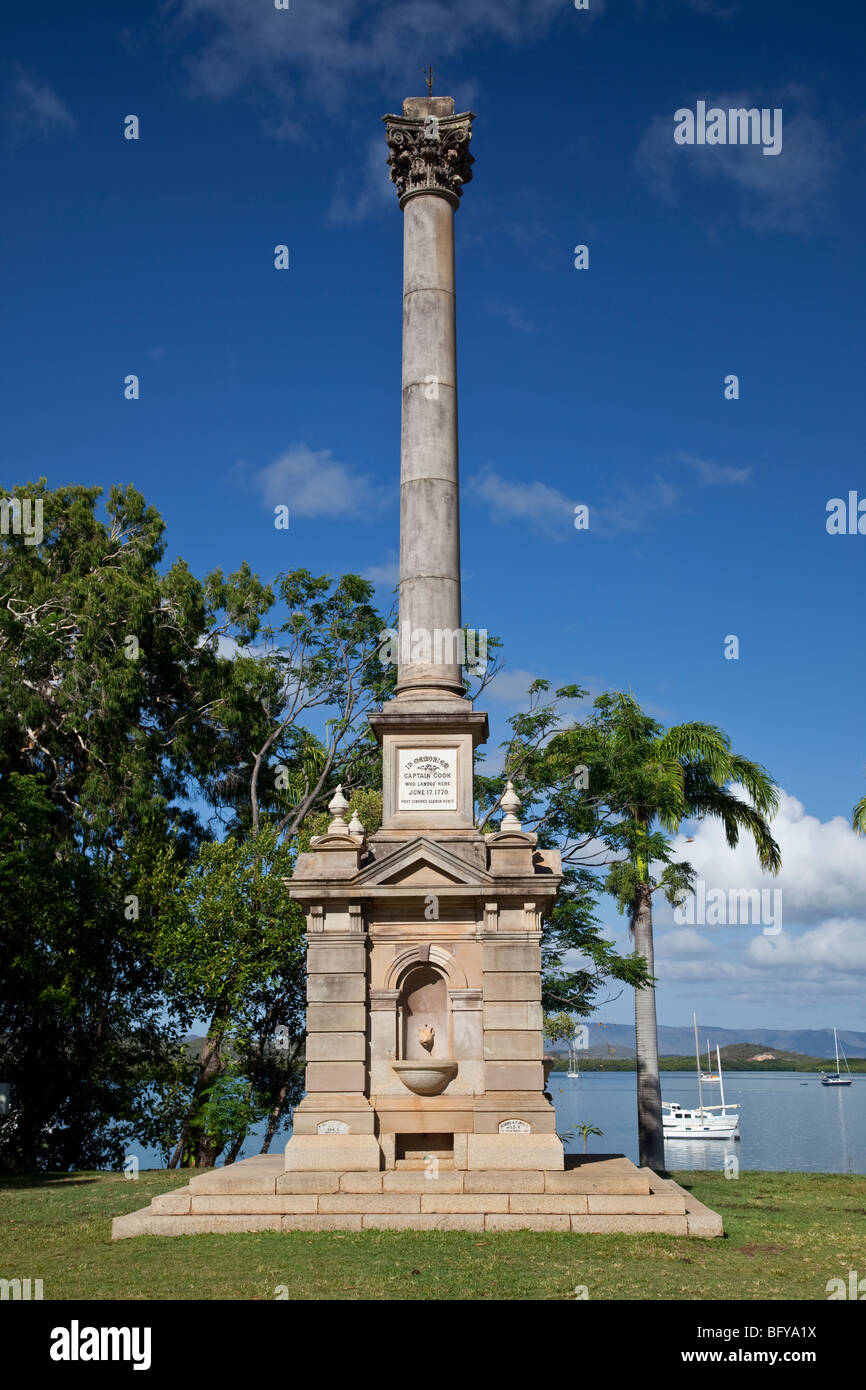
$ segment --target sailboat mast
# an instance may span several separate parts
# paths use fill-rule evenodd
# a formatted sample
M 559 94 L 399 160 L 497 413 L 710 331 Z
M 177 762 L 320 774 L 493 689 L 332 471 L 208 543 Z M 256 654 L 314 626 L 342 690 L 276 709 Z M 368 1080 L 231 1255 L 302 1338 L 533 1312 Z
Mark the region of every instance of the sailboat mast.
M 836 1074 L 840 1076 L 838 1041 L 837 1029 L 834 1026 L 834 1040 L 836 1063 Z
M 723 1078 L 722 1067 L 720 1057 L 719 1044 L 716 1045 L 717 1061 L 720 1089 L 720 1096 L 722 1108 L 722 1114 L 725 1114 L 725 1100 L 723 1084 Z
M 696 1013 L 693 1013 L 694 1030 L 695 1036 L 696 1062 L 698 1084 L 699 1096 L 699 1108 L 702 1116 L 703 1114 L 702 1087 L 701 1076 L 701 1070 L 699 1046 L 696 1018 Z

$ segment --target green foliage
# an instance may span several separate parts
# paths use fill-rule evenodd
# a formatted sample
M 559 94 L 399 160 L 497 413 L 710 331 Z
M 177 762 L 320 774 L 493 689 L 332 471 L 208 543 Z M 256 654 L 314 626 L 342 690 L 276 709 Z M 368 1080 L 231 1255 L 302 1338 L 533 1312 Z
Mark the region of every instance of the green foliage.
M 189 1069 L 189 1089 L 181 1152 L 198 1162 L 216 1159 L 229 1138 L 244 1137 L 249 1126 L 272 1109 L 275 1093 L 286 1087 L 284 1106 L 297 1099 L 301 1076 L 293 1065 L 302 1039 L 305 996 L 303 913 L 289 897 L 286 881 L 290 876 L 296 854 L 270 825 L 238 843 L 232 836 L 220 843 L 204 843 L 190 866 L 184 866 L 170 851 L 162 856 L 151 887 L 158 911 L 152 941 L 153 958 L 164 973 L 166 994 L 180 1023 L 188 1028 L 198 1016 L 211 1020 L 201 1057 Z
M 7 1167 L 120 1162 L 149 1081 L 163 1065 L 169 1031 L 163 1019 L 159 972 L 148 958 L 145 929 L 129 896 L 169 832 L 182 853 L 190 853 L 202 832 L 182 798 L 193 780 L 205 772 L 213 734 L 195 715 L 215 677 L 213 657 L 197 648 L 205 615 L 201 592 L 180 561 L 164 576 L 157 570 L 163 554 L 162 520 L 134 489 L 111 489 L 105 522 L 95 515 L 99 489 L 72 487 L 50 491 L 43 481 L 14 491 L 42 502 L 43 540 L 33 547 L 14 534 L 1 538 L 0 559 L 0 874 L 3 885 L 0 942 L 0 1072 L 12 1083 L 12 1111 L 0 1130 L 0 1164 Z
M 262 987 L 269 994 L 279 976 L 295 977 L 303 962 L 303 919 L 300 907 L 289 899 L 285 878 L 290 877 L 295 855 L 290 847 L 280 844 L 275 829 L 268 827 L 253 839 L 204 842 L 188 868 L 171 850 L 163 854 L 152 878 L 151 891 L 158 910 L 152 940 L 153 957 L 164 972 L 173 1003 L 185 1027 L 197 1016 L 211 1015 L 226 999 L 230 999 L 232 1035 L 255 1029 Z M 292 1009 L 295 991 L 286 985 L 285 1006 Z
M 563 857 L 564 879 L 556 905 L 542 928 L 542 1002 L 545 1013 L 545 1029 L 551 1039 L 571 1035 L 576 1020 L 588 1016 L 597 1007 L 599 994 L 613 982 L 636 988 L 647 979 L 644 963 L 634 953 L 623 955 L 604 937 L 595 910 L 602 881 L 596 866 L 598 855 L 593 852 L 602 825 L 598 805 L 577 783 L 575 771 L 582 764 L 585 739 L 580 726 L 563 730 L 562 701 L 580 701 L 587 693 L 577 685 L 559 687 L 550 699 L 550 682 L 536 679 L 529 688 L 527 708 L 508 720 L 513 734 L 504 746 L 503 772 L 498 776 L 475 776 L 479 829 L 488 830 L 508 780 L 512 780 L 522 803 L 520 816 L 524 829 L 537 832 L 539 847 L 558 847 Z
M 211 1085 L 220 1047 L 178 1069 L 178 1029 L 204 1017 L 215 1040 L 226 1032 L 208 1008 L 232 1007 L 232 1063 L 245 1070 L 251 1101 L 277 1120 L 295 1093 L 285 1077 L 300 1042 L 294 999 L 298 981 L 296 909 L 278 902 L 264 866 L 325 805 L 339 779 L 347 788 L 378 780 L 379 753 L 365 714 L 394 683 L 375 655 L 383 621 L 369 603 L 373 587 L 354 575 L 335 581 L 300 570 L 265 586 L 245 563 L 227 578 L 219 570 L 202 583 L 180 559 L 164 568 L 163 521 L 134 488 L 112 489 L 100 516 L 100 488 L 50 488 L 42 481 L 13 490 L 43 504 L 43 541 L 30 547 L 14 532 L 0 540 L 0 887 L 4 887 L 0 939 L 0 1074 L 12 1083 L 13 1111 L 0 1128 L 0 1166 L 26 1167 L 121 1163 L 128 1139 L 153 1133 L 160 1143 L 178 1113 L 190 1119 L 190 1096 Z M 289 1057 L 275 1057 L 261 1031 L 284 1014 L 293 1031 Z M 256 911 L 229 891 L 229 879 L 236 870 L 245 889 L 256 888 Z M 232 833 L 225 850 L 213 842 L 222 824 Z M 245 859 L 244 840 L 266 837 Z M 220 944 L 217 916 L 227 910 Z

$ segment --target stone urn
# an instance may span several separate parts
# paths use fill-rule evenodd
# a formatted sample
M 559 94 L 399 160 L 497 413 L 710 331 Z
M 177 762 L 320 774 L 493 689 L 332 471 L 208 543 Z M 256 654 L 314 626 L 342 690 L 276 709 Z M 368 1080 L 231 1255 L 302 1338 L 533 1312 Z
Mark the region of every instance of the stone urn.
M 405 1086 L 414 1093 L 420 1095 L 438 1095 L 444 1090 L 457 1073 L 459 1064 L 455 1061 L 439 1061 L 418 1059 L 394 1062 L 391 1066 Z

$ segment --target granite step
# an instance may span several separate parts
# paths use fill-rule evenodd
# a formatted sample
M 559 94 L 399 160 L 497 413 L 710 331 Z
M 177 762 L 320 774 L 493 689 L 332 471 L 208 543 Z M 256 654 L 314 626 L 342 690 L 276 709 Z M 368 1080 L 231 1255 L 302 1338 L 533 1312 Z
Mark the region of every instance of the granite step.
M 285 1172 L 281 1156 L 260 1155 L 226 1167 L 193 1174 L 187 1186 L 155 1197 L 149 1207 L 115 1219 L 112 1234 L 117 1239 L 143 1234 L 180 1235 L 203 1233 L 307 1230 L 432 1229 L 508 1231 L 526 1229 L 590 1234 L 640 1232 L 711 1237 L 723 1234 L 721 1219 L 673 1182 L 647 1169 L 639 1169 L 622 1156 L 594 1156 L 583 1161 L 572 1157 L 565 1170 L 455 1170 L 442 1167 L 437 1172 L 400 1169 L 378 1172 Z

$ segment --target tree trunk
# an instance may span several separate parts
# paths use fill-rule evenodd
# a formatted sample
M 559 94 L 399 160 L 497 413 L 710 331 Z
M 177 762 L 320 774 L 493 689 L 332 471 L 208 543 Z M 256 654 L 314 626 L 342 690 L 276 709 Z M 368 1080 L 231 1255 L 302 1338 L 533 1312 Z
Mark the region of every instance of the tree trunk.
M 290 1085 L 293 1079 L 294 1063 L 306 1035 L 302 1032 L 296 1040 L 289 1056 L 286 1060 L 288 1074 L 278 1093 L 277 1099 L 270 1113 L 266 1133 L 260 1153 L 264 1154 L 269 1152 L 270 1145 L 283 1114 Z
M 665 1170 L 664 1141 L 659 1068 L 655 992 L 653 986 L 635 990 L 635 1020 L 639 1156 L 640 1164 L 662 1174 Z M 637 892 L 633 922 L 635 949 L 646 961 L 648 975 L 654 974 L 651 892 L 648 884 L 641 884 Z
M 280 1089 L 277 1100 L 270 1113 L 266 1133 L 260 1153 L 264 1154 L 268 1153 L 273 1138 L 282 1115 L 290 1081 L 286 1080 Z
M 202 1048 L 193 1093 L 177 1144 L 168 1165 L 171 1170 L 179 1165 L 186 1166 L 183 1162 L 193 1123 L 201 1109 L 203 1094 L 223 1070 L 221 1050 L 225 1025 L 229 1012 L 227 1004 L 223 1004 L 215 1013 Z M 202 1151 L 202 1145 L 199 1141 L 193 1161 L 198 1166 L 214 1166 L 215 1158 Z

